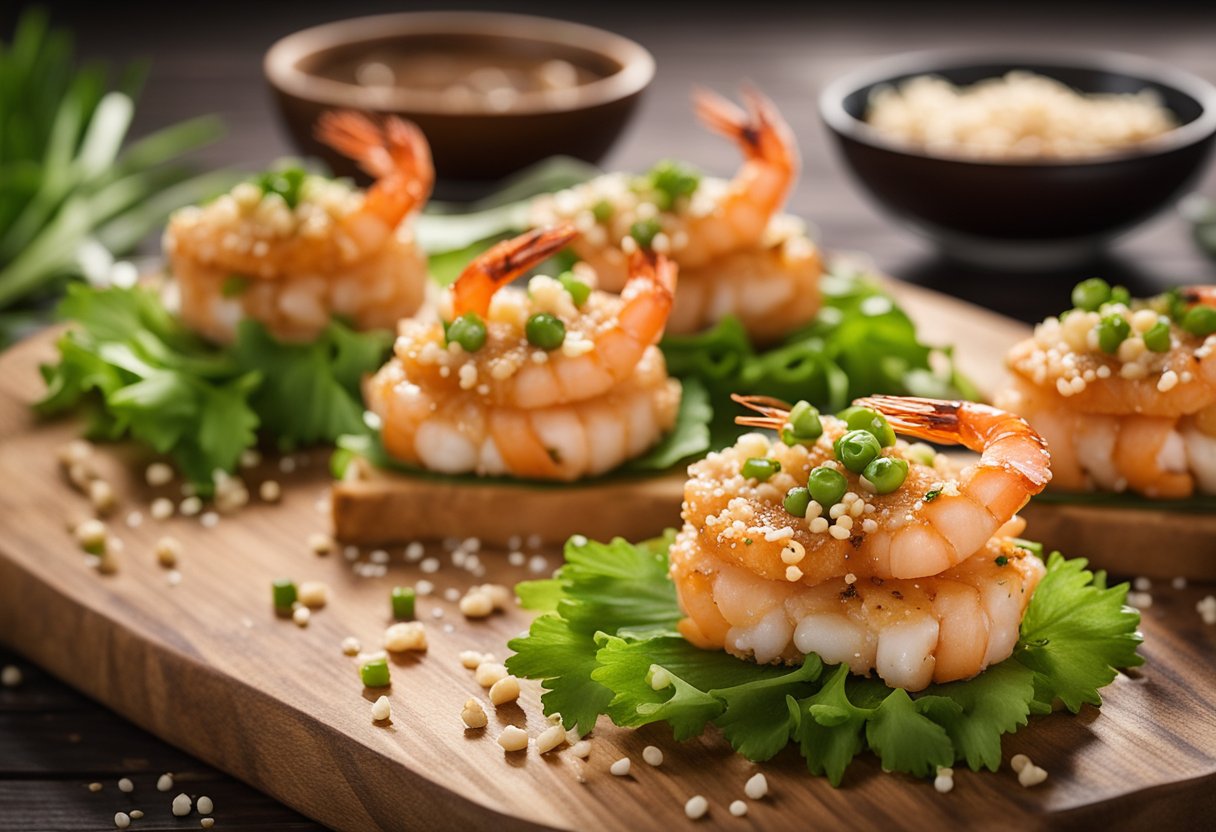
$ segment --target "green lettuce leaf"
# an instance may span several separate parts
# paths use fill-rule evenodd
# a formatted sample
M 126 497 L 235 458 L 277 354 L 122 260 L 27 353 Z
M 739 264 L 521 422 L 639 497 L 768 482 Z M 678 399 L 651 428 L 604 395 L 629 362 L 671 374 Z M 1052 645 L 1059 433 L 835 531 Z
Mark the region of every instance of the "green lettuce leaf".
M 619 539 L 603 545 L 575 537 L 566 548 L 566 562 L 551 580 L 527 582 L 517 587 L 523 606 L 543 612 L 526 636 L 512 640 L 508 667 L 516 675 L 540 679 L 547 693 L 541 698 L 547 713 L 561 712 L 566 725 L 586 733 L 603 714 L 622 727 L 665 722 L 679 741 L 715 727 L 739 753 L 753 760 L 768 760 L 793 741 L 805 758 L 809 771 L 839 786 L 852 759 L 867 749 L 878 756 L 884 769 L 926 778 L 961 759 L 974 770 L 1000 766 L 1002 736 L 1028 724 L 1030 714 L 1047 711 L 1057 698 L 1073 711 L 1083 703 L 1100 704 L 1097 690 L 1114 679 L 1116 668 L 1138 665 L 1138 613 L 1123 605 L 1127 585 L 1106 588 L 1104 575 L 1087 571 L 1083 560 L 1066 560 L 1056 552 L 1047 559 L 1047 571 L 1030 603 L 1014 655 L 970 680 L 934 685 L 916 695 L 888 687 L 879 680 L 852 676 L 844 665 L 826 671 L 818 657 L 810 654 L 800 667 L 760 666 L 717 651 L 701 651 L 681 638 L 673 627 L 681 616 L 667 572 L 666 550 L 672 535 L 633 546 Z

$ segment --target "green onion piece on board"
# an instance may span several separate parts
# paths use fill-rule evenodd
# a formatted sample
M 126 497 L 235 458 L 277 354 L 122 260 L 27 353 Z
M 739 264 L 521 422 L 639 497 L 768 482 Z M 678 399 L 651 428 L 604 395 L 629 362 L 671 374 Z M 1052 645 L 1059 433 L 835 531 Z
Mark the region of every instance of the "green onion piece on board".
M 390 674 L 387 659 L 383 658 L 377 658 L 366 662 L 360 666 L 360 675 L 363 685 L 370 688 L 378 688 L 390 686 Z
M 391 591 L 391 605 L 393 617 L 398 620 L 405 620 L 414 619 L 415 613 L 416 591 L 410 587 L 396 586 Z
M 296 583 L 289 579 L 279 579 L 272 582 L 273 603 L 276 611 L 285 612 L 290 612 L 298 599 L 298 592 Z

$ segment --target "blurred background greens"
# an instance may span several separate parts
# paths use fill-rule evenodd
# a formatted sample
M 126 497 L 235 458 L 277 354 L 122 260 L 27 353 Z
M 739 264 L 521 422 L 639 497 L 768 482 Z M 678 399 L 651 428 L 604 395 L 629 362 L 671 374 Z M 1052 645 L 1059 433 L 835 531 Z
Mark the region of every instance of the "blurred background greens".
M 116 261 L 160 227 L 171 210 L 219 192 L 233 183 L 234 175 L 224 171 L 200 173 L 184 159 L 190 152 L 219 138 L 224 130 L 218 118 L 203 116 L 163 127 L 132 142 L 126 139 L 149 65 L 141 60 L 118 66 L 77 60 L 71 31 L 51 25 L 46 9 L 34 7 L 21 14 L 11 38 L 0 43 L 0 227 L 0 348 L 46 321 L 67 280 L 82 278 L 95 282 L 134 280 L 134 266 Z

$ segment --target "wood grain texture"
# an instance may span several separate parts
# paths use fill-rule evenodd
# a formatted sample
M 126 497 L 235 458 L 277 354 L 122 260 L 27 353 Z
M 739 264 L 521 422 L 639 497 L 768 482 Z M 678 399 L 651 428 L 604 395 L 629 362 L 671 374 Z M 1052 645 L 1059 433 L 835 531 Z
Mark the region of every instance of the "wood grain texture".
M 505 654 L 504 642 L 528 623 L 518 609 L 478 623 L 465 621 L 442 593 L 488 579 L 510 583 L 529 575 L 489 550 L 480 554 L 489 574 L 478 579 L 448 564 L 431 576 L 438 594 L 419 599 L 419 618 L 427 623 L 431 646 L 427 656 L 393 662 L 393 724 L 373 726 L 368 704 L 378 693 L 364 690 L 338 643 L 350 634 L 373 646 L 388 621 L 388 588 L 423 577 L 395 548 L 386 578 L 360 578 L 340 553 L 322 559 L 309 552 L 304 538 L 326 524 L 315 503 L 325 493 L 326 471 L 319 456 L 287 477 L 273 467 L 250 474 L 253 483 L 270 475 L 285 482 L 280 505 L 255 505 L 209 529 L 190 518 L 111 525 L 125 544 L 119 573 L 103 577 L 87 566 L 65 530 L 65 517 L 86 512 L 83 501 L 58 477 L 53 449 L 76 431 L 72 423 L 35 425 L 27 406 L 38 390 L 36 363 L 50 356 L 46 338 L 29 341 L 0 360 L 0 640 L 146 729 L 335 829 L 547 828 L 629 830 L 669 827 L 684 822 L 681 805 L 694 793 L 711 798 L 710 827 L 738 828 L 725 809 L 755 767 L 738 757 L 714 734 L 677 746 L 662 726 L 629 732 L 601 723 L 585 766 L 568 755 L 504 755 L 493 739 L 506 723 L 521 725 L 534 734 L 544 725 L 535 686 L 528 684 L 521 704 L 492 712 L 488 731 L 465 733 L 457 717 L 464 698 L 482 693 L 455 658 L 465 648 Z M 1216 712 L 1216 632 L 1199 624 L 1192 591 L 1159 597 L 1145 617 L 1147 667 L 1109 687 L 1104 709 L 1043 718 L 1005 743 L 1005 753 L 1026 753 L 1052 774 L 1046 786 L 1023 791 L 1007 768 L 995 775 L 958 772 L 955 792 L 944 798 L 923 782 L 881 773 L 873 757 L 859 760 L 839 791 L 808 775 L 792 751 L 761 767 L 772 783 L 772 798 L 751 805 L 750 822 L 764 828 L 847 825 L 861 829 L 894 829 L 912 816 L 925 827 L 1044 828 L 1139 828 L 1149 822 L 1179 826 L 1216 809 Z M 272 615 L 268 583 L 283 575 L 327 581 L 336 597 L 304 630 Z M 153 497 L 128 457 L 103 451 L 104 472 L 124 497 L 117 518 Z M 155 541 L 168 531 L 183 541 L 182 583 L 171 589 L 151 553 Z M 641 748 L 652 743 L 663 747 L 668 758 L 660 770 L 640 763 Z M 606 769 L 626 754 L 635 760 L 634 775 L 616 779 Z

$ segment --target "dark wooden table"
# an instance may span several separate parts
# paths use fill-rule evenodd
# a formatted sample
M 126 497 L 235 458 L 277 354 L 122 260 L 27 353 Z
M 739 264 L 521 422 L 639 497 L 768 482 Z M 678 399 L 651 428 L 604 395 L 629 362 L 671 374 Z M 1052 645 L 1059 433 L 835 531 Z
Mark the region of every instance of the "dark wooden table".
M 1123 50 L 1155 56 L 1216 81 L 1216 15 L 1168 5 L 1021 5 L 1009 10 L 918 4 L 916 9 L 869 4 L 803 5 L 797 13 L 752 2 L 728 8 L 688 8 L 619 2 L 566 8 L 550 3 L 476 5 L 553 14 L 612 28 L 641 41 L 656 55 L 660 72 L 635 121 L 604 164 L 611 168 L 642 169 L 661 157 L 680 156 L 710 171 L 728 173 L 739 161 L 729 146 L 698 128 L 691 115 L 687 94 L 694 83 L 729 92 L 747 78 L 775 97 L 800 138 L 806 167 L 790 208 L 816 225 L 827 248 L 867 251 L 887 273 L 969 299 L 1029 321 L 1063 307 L 1073 281 L 1098 273 L 1141 293 L 1175 283 L 1216 280 L 1216 265 L 1200 256 L 1178 214 L 1172 210 L 1113 247 L 1105 260 L 1069 274 L 1022 276 L 978 272 L 942 260 L 927 244 L 885 220 L 856 190 L 828 146 L 816 112 L 816 95 L 830 78 L 870 60 L 901 51 L 949 46 L 996 50 L 1022 47 Z M 133 829 L 197 828 L 197 815 L 179 822 L 167 812 L 172 795 L 155 791 L 156 778 L 173 771 L 183 790 L 213 796 L 218 829 L 311 830 L 319 826 L 143 732 L 11 654 L 0 652 L 0 665 L 17 663 L 26 679 L 17 690 L 0 689 L 0 830 L 93 830 L 113 828 L 113 813 L 138 806 L 148 813 Z M 149 55 L 154 68 L 136 119 L 135 134 L 199 113 L 220 112 L 230 126 L 227 140 L 198 154 L 204 164 L 256 169 L 291 150 L 261 79 L 259 57 L 276 36 L 340 16 L 404 8 L 401 4 L 346 2 L 339 6 L 302 2 L 280 7 L 253 3 L 161 4 L 148 8 L 121 3 L 54 5 L 57 21 L 76 27 L 82 52 L 114 61 Z M 1191 587 L 1171 600 L 1147 612 L 1195 628 L 1194 602 L 1213 587 Z M 125 775 L 136 782 L 133 795 L 121 794 L 115 782 Z M 1216 167 L 1197 186 L 1216 195 Z M 0 25 L 11 19 L 11 7 L 0 13 Z M 99 794 L 87 790 L 91 781 L 103 784 Z

